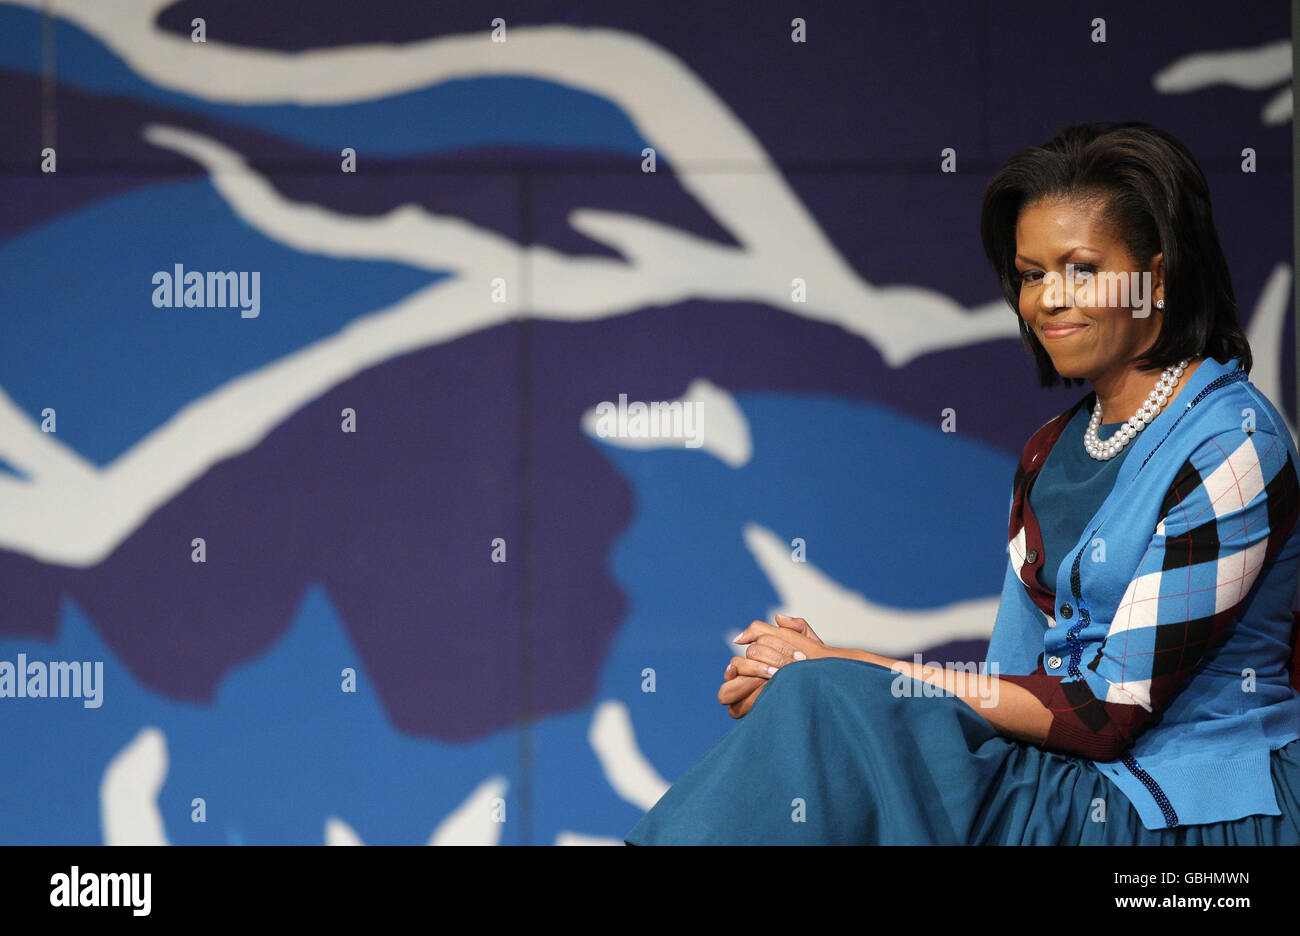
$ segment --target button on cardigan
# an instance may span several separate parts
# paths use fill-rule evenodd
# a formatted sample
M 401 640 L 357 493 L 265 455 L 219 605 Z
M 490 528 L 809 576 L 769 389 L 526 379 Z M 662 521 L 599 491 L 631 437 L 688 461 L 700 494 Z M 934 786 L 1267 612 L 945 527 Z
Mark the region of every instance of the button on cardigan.
M 1300 694 L 1289 682 L 1300 567 L 1300 485 L 1295 444 L 1280 413 L 1251 383 L 1236 358 L 1223 362 L 1206 357 L 1159 416 L 1132 440 L 1113 487 L 1068 553 L 1042 577 L 1056 586 L 1049 590 L 1038 578 L 1044 543 L 1027 494 L 1069 419 L 1096 401 L 1093 391 L 1032 435 L 1015 473 L 1009 521 L 1008 565 L 988 657 L 1000 677 L 1030 690 L 1053 714 L 1044 748 L 1088 758 L 1126 794 L 1148 829 L 1217 822 L 1254 814 L 1280 815 L 1270 773 L 1270 752 L 1300 737 Z

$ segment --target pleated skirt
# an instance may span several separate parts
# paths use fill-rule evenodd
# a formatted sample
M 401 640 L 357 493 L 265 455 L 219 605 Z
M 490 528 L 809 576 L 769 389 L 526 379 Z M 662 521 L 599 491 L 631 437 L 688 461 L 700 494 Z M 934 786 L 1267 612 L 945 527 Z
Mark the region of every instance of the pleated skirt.
M 1157 830 L 1146 829 L 1124 793 L 1089 760 L 1049 751 L 1002 736 L 960 698 L 871 663 L 834 657 L 787 664 L 771 678 L 750 711 L 681 776 L 624 838 L 626 844 L 823 844 L 1300 845 L 1300 740 L 1272 752 L 1272 777 L 1281 813 Z

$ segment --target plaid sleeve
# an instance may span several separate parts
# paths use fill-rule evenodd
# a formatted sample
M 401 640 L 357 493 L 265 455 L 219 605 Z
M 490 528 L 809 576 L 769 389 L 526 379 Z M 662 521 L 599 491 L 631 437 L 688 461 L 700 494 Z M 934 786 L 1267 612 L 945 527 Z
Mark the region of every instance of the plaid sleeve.
M 1054 715 L 1043 747 L 1104 762 L 1118 758 L 1171 702 L 1203 659 L 1227 632 L 1261 571 L 1289 537 L 1300 513 L 1300 486 L 1286 443 L 1270 431 L 1234 429 L 1217 435 L 1198 447 L 1180 469 L 1162 504 L 1161 518 L 1101 643 L 1070 637 L 1067 675 L 1054 677 L 1039 669 L 1030 675 L 998 677 L 1029 689 Z

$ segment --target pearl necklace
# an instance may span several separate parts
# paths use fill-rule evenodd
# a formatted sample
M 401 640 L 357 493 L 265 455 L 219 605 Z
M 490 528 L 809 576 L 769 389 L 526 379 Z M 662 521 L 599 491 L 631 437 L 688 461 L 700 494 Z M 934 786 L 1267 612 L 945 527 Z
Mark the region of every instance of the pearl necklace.
M 1103 441 L 1098 438 L 1097 430 L 1101 423 L 1102 409 L 1099 399 L 1095 403 L 1090 421 L 1084 436 L 1085 449 L 1092 458 L 1101 461 L 1109 460 L 1119 454 L 1129 442 L 1147 425 L 1154 420 L 1164 406 L 1189 362 L 1185 358 L 1177 365 L 1165 369 L 1155 387 L 1138 411 L 1109 438 Z

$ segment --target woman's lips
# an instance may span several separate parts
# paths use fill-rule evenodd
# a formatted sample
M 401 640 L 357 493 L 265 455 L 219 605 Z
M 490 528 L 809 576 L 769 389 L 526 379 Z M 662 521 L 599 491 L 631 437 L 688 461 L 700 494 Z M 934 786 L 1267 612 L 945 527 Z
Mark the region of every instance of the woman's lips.
M 1043 331 L 1044 337 L 1051 338 L 1056 338 L 1065 337 L 1076 333 L 1086 327 L 1085 325 L 1071 323 L 1071 324 L 1044 326 Z

